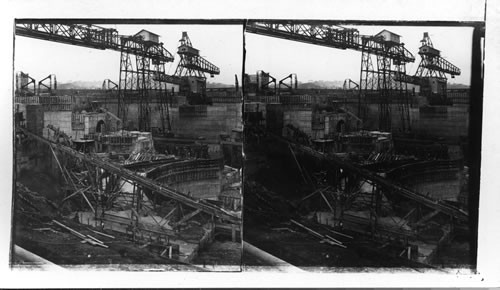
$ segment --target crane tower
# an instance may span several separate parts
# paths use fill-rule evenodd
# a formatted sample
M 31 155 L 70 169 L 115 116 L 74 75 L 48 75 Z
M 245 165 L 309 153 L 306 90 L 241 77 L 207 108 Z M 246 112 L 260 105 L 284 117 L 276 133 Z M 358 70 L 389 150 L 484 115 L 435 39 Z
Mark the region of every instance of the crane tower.
M 211 77 L 220 73 L 220 69 L 216 66 L 199 55 L 200 50 L 194 48 L 188 35 L 187 32 L 183 32 L 178 49 L 178 53 L 181 59 L 173 76 L 180 78 L 181 82 L 180 88 L 180 92 L 186 94 L 190 104 L 202 104 L 207 102 L 206 97 L 206 78 L 205 73 L 209 73 Z
M 421 57 L 421 61 L 415 74 L 415 78 L 421 86 L 421 94 L 427 96 L 431 104 L 450 104 L 446 97 L 447 85 L 447 81 L 446 74 L 450 74 L 452 78 L 453 78 L 461 73 L 460 69 L 442 57 L 440 51 L 434 47 L 428 32 L 424 32 L 421 42 L 422 44 L 418 52 Z

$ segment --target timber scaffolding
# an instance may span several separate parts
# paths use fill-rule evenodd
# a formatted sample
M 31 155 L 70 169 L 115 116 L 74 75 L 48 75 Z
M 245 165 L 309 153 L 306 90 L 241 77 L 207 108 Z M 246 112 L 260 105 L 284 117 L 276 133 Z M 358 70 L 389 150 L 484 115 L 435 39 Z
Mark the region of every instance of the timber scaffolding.
M 124 167 L 113 164 L 87 154 L 82 153 L 62 144 L 54 143 L 47 139 L 32 133 L 23 128 L 17 128 L 27 135 L 47 145 L 53 150 L 57 150 L 70 156 L 88 163 L 96 167 L 114 174 L 143 188 L 157 193 L 164 197 L 169 198 L 195 209 L 195 212 L 203 212 L 216 217 L 224 221 L 232 224 L 241 225 L 241 217 L 231 213 L 218 206 L 201 201 L 196 200 L 182 193 L 162 185 L 148 178 L 138 175 L 131 171 L 124 168 Z
M 311 156 L 327 162 L 335 167 L 339 167 L 347 172 L 361 177 L 370 183 L 381 187 L 389 192 L 394 193 L 407 198 L 436 211 L 439 211 L 456 219 L 464 221 L 468 221 L 468 213 L 456 207 L 433 199 L 396 184 L 389 180 L 369 170 L 360 167 L 348 161 L 331 154 L 328 155 L 315 150 L 307 146 L 293 142 L 283 137 L 267 132 L 267 135 L 278 141 L 286 143 L 292 148 Z

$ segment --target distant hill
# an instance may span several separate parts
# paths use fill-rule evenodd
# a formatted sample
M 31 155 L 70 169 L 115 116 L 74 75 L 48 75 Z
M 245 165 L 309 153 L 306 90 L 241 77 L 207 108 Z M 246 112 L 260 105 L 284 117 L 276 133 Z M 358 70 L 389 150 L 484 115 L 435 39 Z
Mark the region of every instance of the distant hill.
M 101 89 L 102 87 L 102 81 L 71 81 L 67 83 L 62 83 L 58 82 L 57 84 L 57 88 L 60 89 Z
M 206 87 L 209 88 L 231 88 L 235 86 L 233 85 L 226 84 L 214 82 L 207 82 L 207 83 Z
M 470 87 L 470 86 L 458 83 L 448 83 L 447 86 L 448 89 L 469 89 Z
M 343 86 L 343 81 L 328 81 L 321 80 L 317 81 L 311 81 L 303 83 L 299 82 L 298 83 L 298 88 L 303 89 L 335 89 L 342 88 Z

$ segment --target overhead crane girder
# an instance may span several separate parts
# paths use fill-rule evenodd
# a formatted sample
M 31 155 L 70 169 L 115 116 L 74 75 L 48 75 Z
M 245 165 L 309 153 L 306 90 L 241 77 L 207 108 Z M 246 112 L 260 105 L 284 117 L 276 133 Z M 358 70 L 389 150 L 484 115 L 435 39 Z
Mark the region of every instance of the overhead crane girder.
M 187 32 L 183 32 L 182 37 L 180 40 L 180 45 L 177 53 L 182 57 L 175 71 L 174 75 L 179 77 L 188 76 L 193 76 L 203 78 L 205 78 L 204 73 L 210 74 L 211 76 L 220 74 L 220 69 L 216 66 L 204 58 L 199 55 L 199 50 L 193 47 Z
M 140 33 L 132 36 L 119 35 L 117 30 L 110 28 L 105 28 L 90 24 L 66 23 L 59 23 L 52 21 L 35 20 L 17 22 L 15 29 L 16 35 L 74 45 L 103 50 L 107 49 L 121 52 L 120 65 L 120 79 L 118 85 L 118 114 L 123 121 L 127 120 L 128 105 L 132 100 L 139 101 L 139 111 L 138 124 L 139 130 L 150 131 L 150 106 L 151 90 L 156 92 L 152 94 L 159 97 L 159 105 L 162 116 L 162 125 L 165 129 L 164 119 L 167 119 L 169 130 L 170 125 L 166 100 L 166 83 L 172 79 L 165 75 L 164 63 L 173 62 L 174 58 L 172 54 L 164 48 L 163 43 L 144 38 Z
M 453 77 L 461 74 L 460 69 L 456 66 L 442 57 L 439 50 L 434 48 L 433 44 L 428 33 L 424 31 L 423 38 L 421 41 L 422 45 L 419 49 L 419 54 L 421 57 L 421 61 L 417 70 L 415 76 L 422 77 L 435 77 L 443 79 L 447 79 L 446 78 L 445 74 L 449 74 Z
M 404 44 L 389 44 L 379 37 L 374 36 L 360 35 L 357 29 L 343 27 L 331 25 L 318 25 L 285 21 L 275 21 L 269 22 L 249 21 L 245 28 L 246 32 L 269 36 L 334 48 L 341 49 L 350 49 L 360 51 L 364 51 L 372 54 L 385 56 L 400 62 L 414 62 L 415 58 L 404 46 Z
M 245 28 L 247 32 L 317 45 L 340 49 L 349 49 L 362 52 L 359 93 L 358 116 L 362 117 L 364 111 L 361 105 L 363 97 L 366 103 L 366 91 L 377 91 L 380 95 L 380 115 L 379 130 L 390 131 L 391 127 L 390 99 L 396 97 L 407 98 L 407 86 L 393 76 L 398 73 L 406 74 L 406 63 L 415 61 L 415 57 L 405 47 L 399 40 L 387 39 L 380 33 L 374 36 L 361 35 L 357 29 L 341 27 L 341 26 L 290 21 L 249 21 Z M 403 115 L 403 130 L 409 130 L 408 101 L 403 101 L 405 108 L 400 109 Z M 376 62 L 372 61 L 372 56 L 376 57 Z
M 156 43 L 144 41 L 140 36 L 129 36 L 119 35 L 117 30 L 112 28 L 104 28 L 96 25 L 69 23 L 69 24 L 45 22 L 41 20 L 29 21 L 16 23 L 15 30 L 16 35 L 73 45 L 103 50 L 125 51 L 132 54 L 136 54 L 166 62 L 172 62 L 174 59 L 173 55 L 164 48 L 162 43 Z

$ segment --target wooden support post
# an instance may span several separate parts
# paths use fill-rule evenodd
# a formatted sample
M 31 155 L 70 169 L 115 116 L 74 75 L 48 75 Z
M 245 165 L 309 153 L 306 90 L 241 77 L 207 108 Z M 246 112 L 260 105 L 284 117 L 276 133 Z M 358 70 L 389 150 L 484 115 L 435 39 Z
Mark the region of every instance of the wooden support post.
M 328 186 L 322 189 L 317 189 L 308 195 L 303 198 L 302 198 L 300 202 L 302 202 L 307 199 L 311 197 L 316 194 L 322 190 L 326 190 L 330 188 L 330 186 Z
M 83 192 L 91 188 L 91 186 L 89 186 L 83 189 L 80 189 L 68 196 L 63 199 L 62 202 L 63 202 L 72 197 L 78 194 L 83 191 Z
M 168 222 L 168 218 L 172 215 L 173 215 L 177 208 L 175 207 L 168 213 L 161 219 L 163 220 L 160 220 L 160 225 L 162 226 L 166 223 Z
M 49 145 L 49 147 L 51 150 L 58 166 L 65 181 L 65 182 L 69 184 L 68 180 L 67 179 L 63 169 L 56 155 L 56 154 L 51 145 Z
M 319 192 L 322 197 L 326 203 L 327 205 L 330 209 L 332 213 L 334 213 L 334 209 L 333 208 L 329 202 L 326 197 L 321 190 Z
M 288 145 L 289 149 L 292 154 L 294 161 L 295 161 L 301 175 L 305 183 L 308 183 L 305 176 L 301 166 L 300 165 L 297 159 L 293 150 L 290 145 L 289 143 Z
M 202 211 L 199 209 L 196 210 L 184 216 L 181 220 L 176 223 L 176 226 L 178 226 L 186 222 L 190 219 Z
M 87 203 L 94 213 L 95 215 L 96 211 L 88 199 L 84 193 L 85 192 L 80 192 L 81 194 L 84 198 Z

